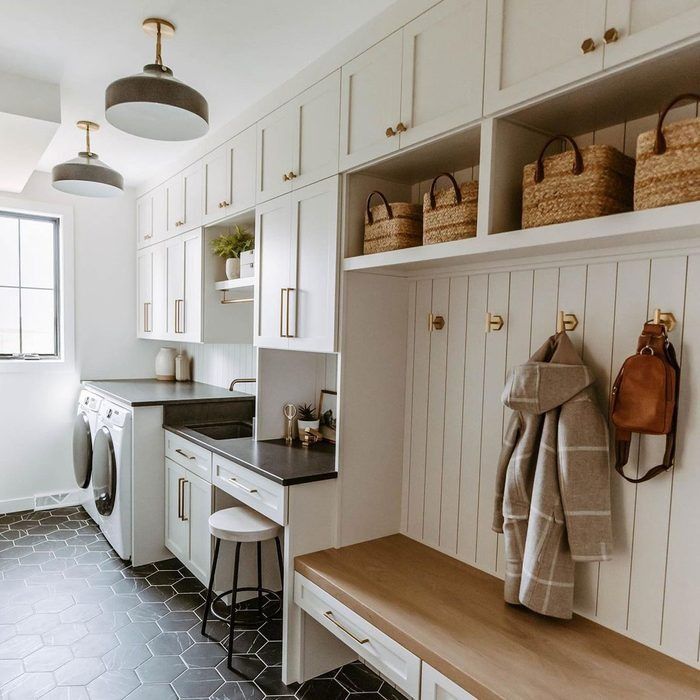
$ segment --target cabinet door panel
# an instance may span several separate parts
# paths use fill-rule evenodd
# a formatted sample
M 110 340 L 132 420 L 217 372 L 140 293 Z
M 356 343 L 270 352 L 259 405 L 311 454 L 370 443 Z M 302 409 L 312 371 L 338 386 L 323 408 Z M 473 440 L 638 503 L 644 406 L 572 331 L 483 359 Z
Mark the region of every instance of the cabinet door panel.
M 151 330 L 150 337 L 158 339 L 165 339 L 167 335 L 166 321 L 168 304 L 167 299 L 167 259 L 165 242 L 152 247 L 152 299 L 151 316 L 149 320 L 149 326 Z
M 229 148 L 228 143 L 219 147 L 204 158 L 203 163 L 204 208 L 203 221 L 206 225 L 223 217 L 222 204 L 230 194 L 230 165 Z
M 400 120 L 401 100 L 402 32 L 398 31 L 343 66 L 341 77 L 340 169 L 345 170 L 394 151 L 399 148 L 399 137 L 386 135 L 387 127 L 395 128 Z
M 483 74 L 483 58 L 486 24 L 486 0 L 444 0 L 438 5 L 407 25 L 404 30 L 402 97 L 401 120 L 409 129 L 400 135 L 400 143 L 403 147 L 477 119 L 482 114 Z
M 186 476 L 187 480 L 186 489 L 187 494 L 185 516 L 188 520 L 189 530 L 189 568 L 203 584 L 207 586 L 210 571 L 211 539 L 208 524 L 209 517 L 212 513 L 211 490 L 211 484 L 188 472 Z
M 168 235 L 174 235 L 180 232 L 185 218 L 185 202 L 184 177 L 181 172 L 168 181 L 166 185 L 167 191 L 167 231 Z
M 292 170 L 298 175 L 292 182 L 294 190 L 333 175 L 338 172 L 339 126 L 340 96 L 340 70 L 336 72 L 302 94 L 296 101 L 295 108 L 298 125 L 298 148 L 295 154 L 295 163 Z
M 153 236 L 153 218 L 152 197 L 150 193 L 140 198 L 137 202 L 137 247 L 142 247 L 151 243 Z
M 605 0 L 532 0 L 528 2 L 517 0 L 492 0 L 488 5 L 485 81 L 485 112 L 489 113 L 549 91 L 602 70 L 603 64 L 602 37 L 605 19 Z M 583 55 L 581 47 L 583 41 L 589 38 L 595 42 L 596 49 Z
M 181 325 L 180 306 L 184 298 L 184 247 L 181 236 L 167 242 L 165 251 L 167 280 L 166 287 L 167 291 L 165 333 L 166 337 L 178 340 L 181 336 Z
M 229 141 L 229 149 L 230 191 L 230 195 L 227 201 L 231 202 L 230 208 L 224 208 L 227 215 L 236 213 L 250 209 L 255 206 L 256 196 L 255 180 L 256 168 L 256 127 L 252 126 Z
M 152 333 L 153 279 L 153 254 L 152 249 L 148 248 L 137 255 L 137 337 L 144 338 L 150 337 Z
M 700 24 L 700 0 L 665 0 L 661 3 L 657 0 L 608 0 L 607 4 L 606 29 L 615 28 L 620 36 L 616 41 L 605 46 L 605 67 L 610 67 L 691 37 L 697 34 Z
M 195 234 L 188 234 L 183 237 L 184 279 L 184 294 L 178 310 L 179 316 L 179 331 L 182 340 L 198 343 L 201 339 L 202 302 L 202 270 L 201 247 L 201 234 L 198 230 Z
M 469 693 L 426 663 L 422 661 L 421 668 L 421 700 L 473 700 L 476 698 Z
M 182 519 L 184 483 L 187 473 L 183 468 L 166 458 L 165 462 L 166 478 L 166 512 L 165 535 L 165 545 L 177 558 L 184 562 L 189 559 L 189 527 L 187 522 Z
M 256 208 L 256 233 L 255 262 L 258 278 L 258 292 L 255 298 L 255 344 L 260 347 L 277 348 L 288 348 L 289 342 L 286 336 L 285 321 L 286 299 L 290 276 L 290 259 L 291 237 L 290 214 L 290 196 L 286 195 Z
M 161 240 L 168 236 L 168 189 L 165 183 L 153 191 L 152 218 L 153 216 L 153 235 L 155 240 Z
M 202 203 L 203 187 L 202 164 L 197 162 L 182 174 L 182 187 L 184 191 L 182 198 L 183 205 L 183 209 L 180 220 L 184 222 L 178 231 L 187 230 L 200 226 L 202 222 L 202 213 L 203 215 Z
M 338 211 L 338 178 L 334 177 L 292 193 L 292 276 L 288 303 L 290 308 L 289 320 L 290 349 L 323 352 L 335 352 L 336 289 L 337 269 Z
M 262 202 L 290 191 L 292 186 L 292 180 L 288 175 L 294 172 L 295 164 L 294 154 L 298 137 L 297 130 L 296 105 L 292 103 L 278 109 L 260 121 L 257 126 L 257 151 L 258 157 L 257 180 L 257 201 Z

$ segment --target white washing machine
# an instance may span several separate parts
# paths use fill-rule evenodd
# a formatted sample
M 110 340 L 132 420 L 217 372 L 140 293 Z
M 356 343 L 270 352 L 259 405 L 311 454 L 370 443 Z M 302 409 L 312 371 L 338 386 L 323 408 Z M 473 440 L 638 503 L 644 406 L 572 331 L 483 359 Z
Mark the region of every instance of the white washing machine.
M 99 525 L 100 518 L 92 496 L 91 479 L 93 448 L 100 407 L 103 399 L 98 395 L 84 389 L 80 393 L 77 412 L 73 427 L 73 464 L 76 483 L 80 491 L 80 503 L 85 509 L 93 520 Z
M 122 559 L 127 560 L 131 558 L 131 530 L 132 512 L 131 479 L 132 465 L 131 461 L 132 415 L 128 409 L 103 399 L 99 412 L 92 457 L 92 482 L 93 502 L 100 518 L 99 525 L 103 533 L 113 548 Z

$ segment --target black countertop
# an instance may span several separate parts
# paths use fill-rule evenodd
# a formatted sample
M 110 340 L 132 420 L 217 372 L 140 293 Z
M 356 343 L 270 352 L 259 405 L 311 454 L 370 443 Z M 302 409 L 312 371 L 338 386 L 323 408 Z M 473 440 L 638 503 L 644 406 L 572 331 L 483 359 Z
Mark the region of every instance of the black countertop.
M 82 382 L 86 388 L 96 390 L 132 407 L 205 402 L 225 402 L 255 399 L 252 395 L 239 392 L 231 392 L 223 388 L 197 382 L 185 382 L 163 381 L 152 379 L 123 379 L 121 380 L 90 380 Z
M 283 439 L 263 441 L 256 441 L 252 438 L 242 438 L 222 440 L 215 440 L 184 426 L 163 425 L 165 429 L 263 476 L 285 486 L 335 478 L 337 474 L 335 467 L 335 445 L 325 442 L 306 448 L 302 447 L 300 442 L 295 441 L 290 448 Z

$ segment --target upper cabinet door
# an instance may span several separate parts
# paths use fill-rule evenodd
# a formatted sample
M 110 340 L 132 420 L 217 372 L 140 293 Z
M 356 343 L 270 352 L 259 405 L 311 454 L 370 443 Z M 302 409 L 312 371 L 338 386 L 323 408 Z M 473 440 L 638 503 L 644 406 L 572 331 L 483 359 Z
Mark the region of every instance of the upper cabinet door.
M 256 232 L 255 261 L 258 289 L 255 298 L 255 345 L 261 347 L 286 349 L 289 345 L 287 329 L 290 269 L 291 232 L 290 215 L 290 195 L 286 195 L 258 206 L 256 210 Z
M 294 154 L 297 147 L 298 134 L 295 104 L 291 102 L 276 110 L 257 123 L 257 152 L 258 156 L 257 179 L 257 201 L 262 202 L 291 191 L 293 178 L 298 174 L 294 170 L 296 166 Z
M 337 174 L 338 170 L 340 96 L 340 69 L 303 93 L 294 102 L 297 139 L 292 172 L 292 180 L 293 190 Z
M 137 253 L 137 337 L 142 338 L 147 338 L 151 337 L 153 330 L 153 248 L 148 248 Z
M 288 293 L 286 314 L 290 349 L 327 353 L 335 351 L 338 250 L 338 177 L 336 176 L 295 191 L 291 197 L 291 224 L 292 234 L 291 279 Z
M 487 22 L 484 111 L 488 114 L 563 86 L 603 70 L 603 38 L 605 19 L 606 0 L 510 0 L 489 0 Z
M 230 194 L 230 153 L 229 144 L 225 143 L 203 158 L 204 199 L 203 223 L 207 225 L 224 217 L 224 204 Z
M 184 188 L 184 182 L 182 173 L 179 173 L 166 183 L 167 193 L 167 229 L 168 235 L 174 235 L 182 230 L 181 228 L 184 224 L 185 213 Z
M 202 238 L 200 229 L 182 236 L 184 275 L 184 292 L 182 301 L 177 311 L 179 315 L 179 338 L 184 341 L 193 342 L 200 342 L 202 333 Z
M 605 59 L 605 66 L 610 67 L 687 39 L 697 34 L 700 29 L 700 0 L 612 0 L 608 0 L 605 30 L 606 34 Z
M 399 146 L 398 129 L 401 111 L 401 80 L 403 40 L 401 31 L 397 31 L 342 67 L 341 79 L 340 170 L 347 170 L 368 161 L 395 151 Z
M 183 331 L 181 306 L 184 301 L 185 291 L 184 266 L 184 246 L 182 237 L 178 236 L 165 242 L 166 284 L 166 317 L 164 326 L 165 336 L 172 339 L 181 339 Z
M 182 214 L 179 220 L 183 222 L 178 231 L 187 230 L 201 226 L 202 222 L 203 206 L 203 188 L 202 163 L 198 161 L 181 174 L 181 187 L 183 191 L 181 200 L 183 204 Z
M 254 124 L 228 142 L 228 150 L 230 181 L 230 195 L 228 199 L 231 203 L 230 208 L 225 211 L 226 215 L 237 213 L 251 209 L 255 206 L 256 198 L 255 180 L 256 166 L 256 128 Z
M 153 242 L 153 200 L 151 194 L 148 193 L 137 200 L 137 247 L 142 247 Z
M 155 240 L 162 240 L 168 236 L 168 191 L 167 182 L 152 191 L 152 207 L 153 235 Z
M 401 147 L 407 146 L 478 119 L 482 114 L 483 82 L 483 59 L 486 25 L 486 0 L 444 0 L 440 4 L 407 25 L 403 34 L 403 68 L 401 122 L 408 129 L 400 135 Z

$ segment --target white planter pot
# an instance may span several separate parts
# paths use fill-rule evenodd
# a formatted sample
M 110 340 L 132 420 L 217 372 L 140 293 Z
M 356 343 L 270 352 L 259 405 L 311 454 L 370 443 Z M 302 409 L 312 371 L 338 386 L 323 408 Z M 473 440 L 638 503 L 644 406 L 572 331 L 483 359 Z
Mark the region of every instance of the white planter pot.
M 320 420 L 308 421 L 298 420 L 298 431 L 300 438 L 304 433 L 307 427 L 315 430 L 319 430 L 320 424 Z
M 225 262 L 225 271 L 227 279 L 231 280 L 240 278 L 240 258 L 228 258 Z
M 164 381 L 175 381 L 175 358 L 177 353 L 175 349 L 170 347 L 162 347 L 156 356 L 155 361 L 155 367 L 156 379 Z

